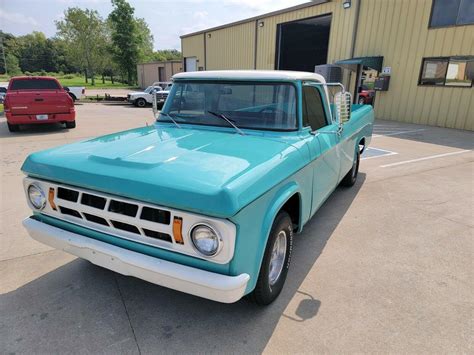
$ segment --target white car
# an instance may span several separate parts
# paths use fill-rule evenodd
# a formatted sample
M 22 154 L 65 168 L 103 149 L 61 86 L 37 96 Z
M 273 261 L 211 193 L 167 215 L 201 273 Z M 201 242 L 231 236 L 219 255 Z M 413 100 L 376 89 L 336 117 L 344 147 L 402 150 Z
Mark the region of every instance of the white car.
M 4 101 L 7 90 L 7 88 L 2 86 L 0 86 L 0 103 L 3 103 Z
M 85 97 L 85 87 L 63 87 L 68 93 L 73 100 L 74 101 L 81 99 L 84 95 Z
M 127 95 L 127 101 L 133 104 L 138 107 L 144 107 L 148 104 L 153 104 L 153 94 L 158 93 L 157 95 L 166 93 L 166 97 L 169 92 L 170 86 L 171 88 L 171 83 L 167 82 L 158 82 L 148 87 L 142 92 L 132 92 Z

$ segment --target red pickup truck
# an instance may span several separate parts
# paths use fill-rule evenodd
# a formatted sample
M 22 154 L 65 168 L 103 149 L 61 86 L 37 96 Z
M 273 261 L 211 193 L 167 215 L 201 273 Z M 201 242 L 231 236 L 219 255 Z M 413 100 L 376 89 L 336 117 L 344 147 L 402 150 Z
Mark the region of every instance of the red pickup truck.
M 4 103 L 4 109 L 8 125 L 10 132 L 18 131 L 22 124 L 63 123 L 64 123 L 66 128 L 75 128 L 75 110 L 73 101 L 67 92 L 54 77 L 44 77 L 26 76 L 24 77 L 15 77 L 10 80 Z

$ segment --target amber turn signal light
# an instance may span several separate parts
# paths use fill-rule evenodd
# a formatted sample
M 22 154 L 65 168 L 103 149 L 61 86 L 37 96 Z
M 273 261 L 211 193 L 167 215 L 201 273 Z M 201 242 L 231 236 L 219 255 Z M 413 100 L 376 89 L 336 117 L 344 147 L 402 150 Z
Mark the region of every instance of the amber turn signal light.
M 184 244 L 184 242 L 182 234 L 182 218 L 180 217 L 174 217 L 173 222 L 173 234 L 175 242 L 179 244 Z
M 50 187 L 49 190 L 48 196 L 48 200 L 52 209 L 55 210 L 57 210 L 57 208 L 54 202 L 54 198 L 55 192 L 54 188 Z

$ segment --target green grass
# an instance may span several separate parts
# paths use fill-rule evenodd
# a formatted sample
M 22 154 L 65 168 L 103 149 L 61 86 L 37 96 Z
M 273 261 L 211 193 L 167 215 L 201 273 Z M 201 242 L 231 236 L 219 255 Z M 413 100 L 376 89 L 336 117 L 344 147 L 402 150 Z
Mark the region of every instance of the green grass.
M 96 77 L 95 84 L 93 87 L 91 84 L 91 80 L 87 83 L 85 83 L 84 76 L 73 76 L 71 79 L 69 74 L 61 77 L 57 77 L 60 82 L 62 86 L 84 86 L 87 88 L 91 89 L 114 88 L 132 88 L 134 87 L 123 83 L 116 82 L 112 83 L 111 81 L 106 79 L 104 84 L 101 77 Z
M 88 83 L 85 83 L 85 76 L 69 74 L 47 73 L 48 76 L 56 77 L 63 86 L 83 86 L 90 89 L 108 89 L 112 88 L 121 89 L 131 89 L 136 87 L 128 85 L 124 83 L 116 82 L 112 83 L 111 81 L 106 79 L 104 84 L 102 82 L 102 78 L 99 76 L 96 77 L 95 84 L 93 87 L 91 84 L 90 78 Z M 10 77 L 3 74 L 0 77 L 0 82 L 4 82 L 9 81 Z
M 2 104 L 0 104 L 0 112 L 1 114 L 4 110 L 4 105 Z

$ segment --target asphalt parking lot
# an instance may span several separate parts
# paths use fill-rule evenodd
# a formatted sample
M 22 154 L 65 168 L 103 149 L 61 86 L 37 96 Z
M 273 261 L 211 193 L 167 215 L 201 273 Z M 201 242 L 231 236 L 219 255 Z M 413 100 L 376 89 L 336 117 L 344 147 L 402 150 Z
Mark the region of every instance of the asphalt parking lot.
M 153 123 L 151 110 L 118 105 L 84 104 L 77 106 L 77 128 L 69 131 L 56 126 L 31 127 L 16 134 L 9 133 L 4 118 L 0 118 L 1 180 L 0 233 L 0 352 L 5 353 L 144 353 L 170 352 L 191 353 L 201 352 L 276 353 L 316 352 L 411 353 L 467 353 L 472 351 L 474 307 L 473 235 L 474 225 L 474 134 L 470 132 L 383 121 L 377 121 L 371 148 L 364 154 L 358 183 L 351 189 L 337 189 L 295 240 L 292 263 L 285 288 L 277 301 L 266 309 L 256 306 L 244 299 L 234 304 L 219 304 L 114 273 L 40 244 L 28 237 L 20 223 L 29 213 L 22 187 L 21 165 L 26 156 L 31 152 L 99 135 Z

